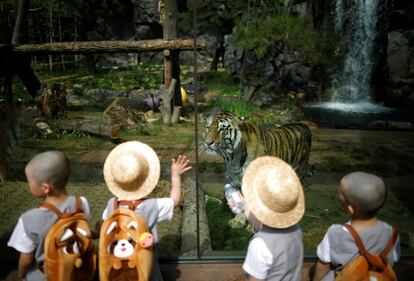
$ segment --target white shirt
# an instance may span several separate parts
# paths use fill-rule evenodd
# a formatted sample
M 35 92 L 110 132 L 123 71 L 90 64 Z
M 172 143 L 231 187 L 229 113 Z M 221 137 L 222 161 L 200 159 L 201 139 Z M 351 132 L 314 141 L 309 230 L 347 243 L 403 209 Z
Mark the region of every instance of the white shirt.
M 317 248 L 317 255 L 320 260 L 325 263 L 331 263 L 330 249 L 330 245 L 329 241 L 328 234 L 326 233 L 323 239 Z M 393 247 L 392 254 L 394 263 L 398 262 L 399 261 L 400 253 L 400 247 L 397 247 L 397 245 L 400 245 L 400 239 L 399 235 L 398 235 Z M 343 228 L 344 231 L 349 232 L 344 226 Z
M 252 276 L 258 279 L 266 279 L 268 272 L 271 267 L 273 263 L 273 257 L 270 251 L 263 240 L 263 239 L 256 237 L 249 243 L 247 254 L 243 266 L 243 270 Z
M 7 244 L 7 246 L 11 247 L 22 253 L 31 253 L 35 251 L 36 247 L 35 242 L 30 239 L 25 230 L 25 229 L 22 218 L 20 217 Z M 80 198 L 82 202 L 84 214 L 90 222 L 91 218 L 90 213 L 90 209 L 87 201 L 86 198 L 81 196 Z

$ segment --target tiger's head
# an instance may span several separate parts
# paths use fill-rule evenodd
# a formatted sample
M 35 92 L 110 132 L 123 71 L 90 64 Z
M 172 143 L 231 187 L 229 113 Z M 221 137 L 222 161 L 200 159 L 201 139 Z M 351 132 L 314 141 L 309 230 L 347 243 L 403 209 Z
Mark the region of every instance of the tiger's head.
M 241 136 L 241 132 L 239 129 L 238 124 L 239 120 L 236 116 L 229 112 L 221 112 L 208 116 L 205 127 L 203 133 L 203 145 L 207 153 L 219 154 L 225 158 L 230 154 L 232 154 L 238 146 L 240 142 Z

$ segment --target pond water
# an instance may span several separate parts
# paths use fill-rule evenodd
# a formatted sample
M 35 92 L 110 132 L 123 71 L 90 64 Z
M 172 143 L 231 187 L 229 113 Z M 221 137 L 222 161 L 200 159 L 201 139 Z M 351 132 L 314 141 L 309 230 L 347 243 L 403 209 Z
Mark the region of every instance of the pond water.
M 319 126 L 327 128 L 371 129 L 386 129 L 389 124 L 394 124 L 394 129 L 398 129 L 403 130 L 412 129 L 412 125 L 408 123 L 414 121 L 414 114 L 412 110 L 408 108 L 406 109 L 397 109 L 386 107 L 380 104 L 376 104 L 368 102 L 347 103 L 337 102 L 323 102 L 319 103 L 310 103 L 304 104 L 303 109 L 306 116 L 316 122 Z

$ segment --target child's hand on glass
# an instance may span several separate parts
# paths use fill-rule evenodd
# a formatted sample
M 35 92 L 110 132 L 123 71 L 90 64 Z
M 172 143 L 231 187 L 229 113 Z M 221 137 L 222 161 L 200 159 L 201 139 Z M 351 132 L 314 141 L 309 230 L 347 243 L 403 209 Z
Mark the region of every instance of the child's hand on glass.
M 192 168 L 189 164 L 189 160 L 187 159 L 185 155 L 180 155 L 176 158 L 178 159 L 173 158 L 171 164 L 171 170 L 172 176 L 180 176 L 184 173 L 188 171 Z

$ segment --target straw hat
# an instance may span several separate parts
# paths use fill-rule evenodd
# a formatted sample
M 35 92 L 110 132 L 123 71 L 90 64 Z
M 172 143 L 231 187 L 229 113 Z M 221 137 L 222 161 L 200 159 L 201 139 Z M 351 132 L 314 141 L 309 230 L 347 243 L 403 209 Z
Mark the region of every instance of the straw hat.
M 120 199 L 125 200 L 135 200 L 143 198 L 152 192 L 158 182 L 160 174 L 160 163 L 157 155 L 153 149 L 146 144 L 136 141 L 129 141 L 116 146 L 109 154 L 106 159 L 104 166 L 104 178 L 107 186 L 114 195 Z
M 246 204 L 249 209 L 256 217 L 260 221 L 267 226 L 275 228 L 287 228 L 299 222 L 303 215 L 305 206 L 303 189 L 300 181 L 297 175 L 291 166 L 279 158 L 268 156 L 264 156 L 256 159 L 249 164 L 244 174 L 242 182 L 242 189 Z

